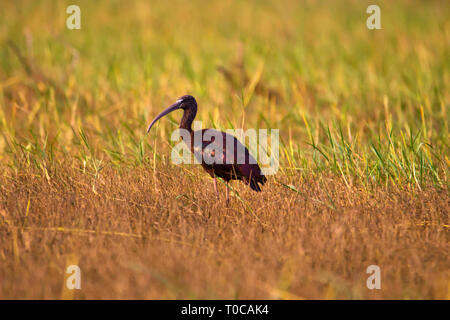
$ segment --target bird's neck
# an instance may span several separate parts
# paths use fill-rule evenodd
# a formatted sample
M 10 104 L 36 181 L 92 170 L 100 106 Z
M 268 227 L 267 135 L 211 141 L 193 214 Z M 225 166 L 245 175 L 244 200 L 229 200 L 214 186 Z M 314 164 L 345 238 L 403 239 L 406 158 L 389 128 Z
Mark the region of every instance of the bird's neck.
M 193 106 L 193 107 L 185 109 L 184 112 L 183 116 L 180 123 L 180 128 L 188 130 L 190 133 L 192 130 L 192 124 L 196 115 L 197 110 L 196 106 Z

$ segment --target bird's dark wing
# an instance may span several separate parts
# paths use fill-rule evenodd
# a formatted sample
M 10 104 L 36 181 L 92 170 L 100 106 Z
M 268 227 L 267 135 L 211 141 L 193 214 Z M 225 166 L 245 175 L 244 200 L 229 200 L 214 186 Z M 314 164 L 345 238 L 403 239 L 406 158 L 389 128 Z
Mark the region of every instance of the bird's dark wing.
M 234 179 L 239 179 L 249 184 L 252 189 L 256 191 L 261 191 L 259 183 L 264 184 L 266 180 L 265 176 L 261 174 L 261 170 L 257 163 L 256 159 L 251 155 L 246 147 L 236 138 L 230 134 L 211 129 L 204 129 L 202 132 L 202 143 L 194 146 L 194 154 L 198 161 L 202 163 L 203 167 L 212 175 L 214 174 L 227 180 Z

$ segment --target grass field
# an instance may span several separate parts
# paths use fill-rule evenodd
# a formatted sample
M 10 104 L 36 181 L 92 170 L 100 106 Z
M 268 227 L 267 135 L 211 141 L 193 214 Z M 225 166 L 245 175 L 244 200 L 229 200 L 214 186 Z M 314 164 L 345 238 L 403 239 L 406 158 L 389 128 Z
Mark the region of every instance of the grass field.
M 1 1 L 0 7 L 0 104 L 0 298 L 75 299 L 112 298 L 191 299 L 450 299 L 449 220 L 450 197 L 449 188 L 450 10 L 449 1 L 176 1 Z M 232 182 L 231 206 L 225 207 L 225 185 L 220 183 L 221 199 L 215 202 L 212 180 L 198 165 L 176 165 L 172 163 L 170 134 L 178 125 L 181 111 L 161 120 L 148 136 L 145 129 L 154 116 L 185 93 L 194 95 L 200 107 L 196 118 L 206 127 L 280 129 L 279 173 L 270 177 L 260 194 L 239 182 Z M 81 290 L 70 291 L 65 288 L 65 270 L 70 263 L 81 267 Z M 75 2 L 81 7 L 81 30 L 66 29 L 66 7 Z M 382 30 L 367 30 L 367 5 L 380 5 Z M 366 268 L 375 264 L 381 268 L 381 290 L 368 290 Z

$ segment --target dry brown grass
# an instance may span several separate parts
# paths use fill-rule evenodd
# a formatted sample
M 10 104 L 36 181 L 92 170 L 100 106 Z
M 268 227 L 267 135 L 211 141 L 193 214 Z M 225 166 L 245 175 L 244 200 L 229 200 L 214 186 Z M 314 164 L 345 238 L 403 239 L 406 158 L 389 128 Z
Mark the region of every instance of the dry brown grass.
M 233 183 L 243 200 L 233 197 L 229 208 L 225 208 L 224 196 L 218 202 L 212 201 L 212 181 L 196 167 L 187 167 L 194 175 L 171 165 L 162 165 L 154 170 L 148 167 L 126 170 L 105 169 L 97 181 L 95 194 L 92 189 L 92 180 L 66 164 L 54 169 L 49 181 L 36 175 L 30 170 L 1 180 L 0 199 L 1 216 L 0 233 L 0 298 L 61 298 L 67 255 L 72 252 L 78 259 L 82 274 L 82 290 L 75 292 L 75 298 L 148 298 L 153 299 L 172 298 L 319 298 L 410 298 L 449 299 L 448 221 L 449 193 L 432 188 L 421 191 L 378 187 L 371 191 L 347 187 L 332 176 L 291 177 L 300 193 L 287 189 L 280 184 L 287 181 L 270 179 L 261 194 L 255 193 L 240 183 Z M 371 291 L 366 288 L 366 267 L 372 264 L 380 265 L 382 275 L 382 289 Z

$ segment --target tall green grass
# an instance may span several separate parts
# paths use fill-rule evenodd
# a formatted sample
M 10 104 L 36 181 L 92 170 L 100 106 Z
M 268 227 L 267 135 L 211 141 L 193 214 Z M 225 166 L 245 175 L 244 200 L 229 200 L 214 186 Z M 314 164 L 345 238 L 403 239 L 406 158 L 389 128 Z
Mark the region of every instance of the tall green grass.
M 280 174 L 293 177 L 297 174 L 333 173 L 349 186 L 359 183 L 366 187 L 390 184 L 423 188 L 430 185 L 448 189 L 448 122 L 450 54 L 448 44 L 450 40 L 449 5 L 445 2 L 398 1 L 394 3 L 381 1 L 383 30 L 370 31 L 365 26 L 366 1 L 289 1 L 283 2 L 259 1 L 241 2 L 175 1 L 168 3 L 89 1 L 79 1 L 82 12 L 82 30 L 68 31 L 65 24 L 67 1 L 19 1 L 0 3 L 1 12 L 9 12 L 0 26 L 0 83 L 0 151 L 1 167 L 18 172 L 24 166 L 34 166 L 38 173 L 50 180 L 58 165 L 75 165 L 95 179 L 106 165 L 120 169 L 148 165 L 154 168 L 155 161 L 167 161 L 170 154 L 170 133 L 177 125 L 179 114 L 159 123 L 156 131 L 146 136 L 145 128 L 152 117 L 182 94 L 193 94 L 199 102 L 198 118 L 205 125 L 224 129 L 235 127 L 281 129 Z M 7 39 L 15 42 L 27 58 L 54 82 L 47 83 L 27 74 L 16 56 L 6 44 Z M 227 67 L 238 81 L 231 83 L 218 71 L 217 66 Z M 282 99 L 274 100 L 258 90 L 262 86 L 273 89 Z

